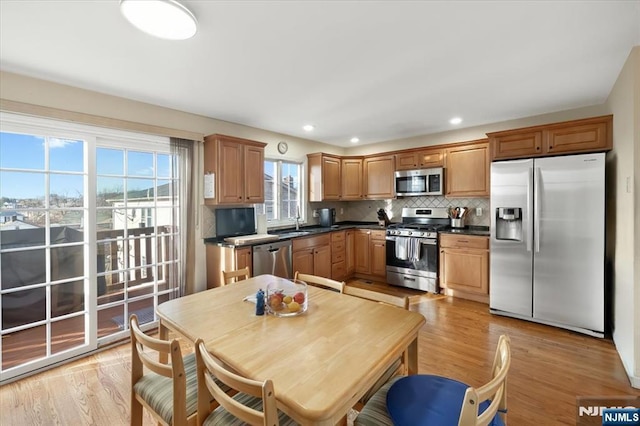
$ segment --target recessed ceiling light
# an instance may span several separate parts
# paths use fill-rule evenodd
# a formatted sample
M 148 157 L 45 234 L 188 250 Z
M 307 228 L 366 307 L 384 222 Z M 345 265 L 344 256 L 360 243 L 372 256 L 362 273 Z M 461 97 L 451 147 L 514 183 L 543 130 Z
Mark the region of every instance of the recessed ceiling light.
M 309 124 L 305 125 L 304 124 L 303 128 L 305 131 L 310 132 L 314 130 L 314 126 Z
M 121 12 L 130 23 L 142 31 L 156 37 L 172 40 L 182 40 L 190 38 L 194 36 L 197 30 L 197 22 L 194 16 L 186 7 L 174 0 L 120 0 L 120 6 Z
M 353 143 L 357 143 L 361 140 L 358 139 L 360 138 L 354 137 L 350 139 L 350 142 Z
M 454 125 L 460 124 L 462 122 L 462 118 L 458 117 L 455 117 L 451 119 L 450 118 L 449 122 Z

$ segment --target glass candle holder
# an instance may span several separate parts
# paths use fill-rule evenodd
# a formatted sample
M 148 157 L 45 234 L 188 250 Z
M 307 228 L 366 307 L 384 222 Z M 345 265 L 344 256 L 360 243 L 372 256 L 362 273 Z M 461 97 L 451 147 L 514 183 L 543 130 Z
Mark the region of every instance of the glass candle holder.
M 267 313 L 277 316 L 283 317 L 299 315 L 306 312 L 308 304 L 307 295 L 307 285 L 304 281 L 298 280 L 289 280 L 281 278 L 269 283 L 266 288 L 266 297 L 265 301 Z

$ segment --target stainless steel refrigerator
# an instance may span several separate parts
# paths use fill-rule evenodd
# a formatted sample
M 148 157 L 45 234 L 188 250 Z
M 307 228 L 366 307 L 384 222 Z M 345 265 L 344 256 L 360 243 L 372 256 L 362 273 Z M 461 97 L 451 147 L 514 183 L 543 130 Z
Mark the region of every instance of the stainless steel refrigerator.
M 548 324 L 600 337 L 604 337 L 605 189 L 605 153 L 493 162 L 491 172 L 490 311 L 494 313 Z

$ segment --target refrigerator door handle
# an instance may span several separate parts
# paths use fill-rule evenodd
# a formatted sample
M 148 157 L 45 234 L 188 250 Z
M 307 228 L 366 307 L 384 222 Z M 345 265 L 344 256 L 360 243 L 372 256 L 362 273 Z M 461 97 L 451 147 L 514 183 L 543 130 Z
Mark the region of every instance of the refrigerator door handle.
M 534 204 L 535 208 L 534 217 L 535 222 L 534 225 L 534 235 L 535 251 L 537 254 L 540 250 L 540 195 L 540 191 L 541 179 L 539 174 L 540 172 L 540 168 L 535 166 L 534 177 Z
M 532 208 L 531 204 L 532 196 L 533 183 L 532 178 L 533 168 L 529 167 L 527 174 L 527 199 L 526 203 L 527 215 L 527 227 L 524 234 L 526 239 L 526 248 L 527 252 L 531 252 L 532 248 L 532 237 L 531 233 L 532 215 Z

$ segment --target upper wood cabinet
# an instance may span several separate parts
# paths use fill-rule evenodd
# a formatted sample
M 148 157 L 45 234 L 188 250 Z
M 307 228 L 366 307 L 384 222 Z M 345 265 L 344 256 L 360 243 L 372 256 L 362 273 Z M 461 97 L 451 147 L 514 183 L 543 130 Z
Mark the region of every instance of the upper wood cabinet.
M 612 149 L 612 115 L 604 116 L 512 130 L 488 133 L 491 145 L 491 160 L 498 160 L 567 154 L 606 151 Z
M 342 193 L 341 177 L 342 161 L 339 157 L 318 153 L 308 155 L 309 202 L 314 202 L 328 200 L 340 200 Z
M 364 175 L 364 198 L 371 199 L 388 199 L 395 197 L 395 180 L 394 176 L 395 168 L 395 159 L 393 155 L 387 155 L 388 156 L 365 157 L 363 165 Z
M 456 145 L 445 149 L 445 185 L 446 189 L 445 194 L 448 197 L 488 197 L 490 193 L 490 182 L 489 184 L 490 173 L 489 144 L 487 140 L 481 140 L 468 143 Z
M 205 204 L 209 205 L 224 204 L 251 204 L 264 202 L 264 151 L 265 143 L 223 135 L 216 134 L 205 137 L 204 154 L 204 173 L 213 173 L 215 181 L 215 198 L 205 198 Z
M 341 176 L 342 200 L 359 200 L 363 198 L 363 158 L 351 158 L 345 157 L 342 158 L 341 171 Z
M 428 149 L 430 150 L 413 151 L 400 153 L 395 155 L 395 170 L 406 170 L 426 168 L 437 167 L 443 167 L 443 149 Z

